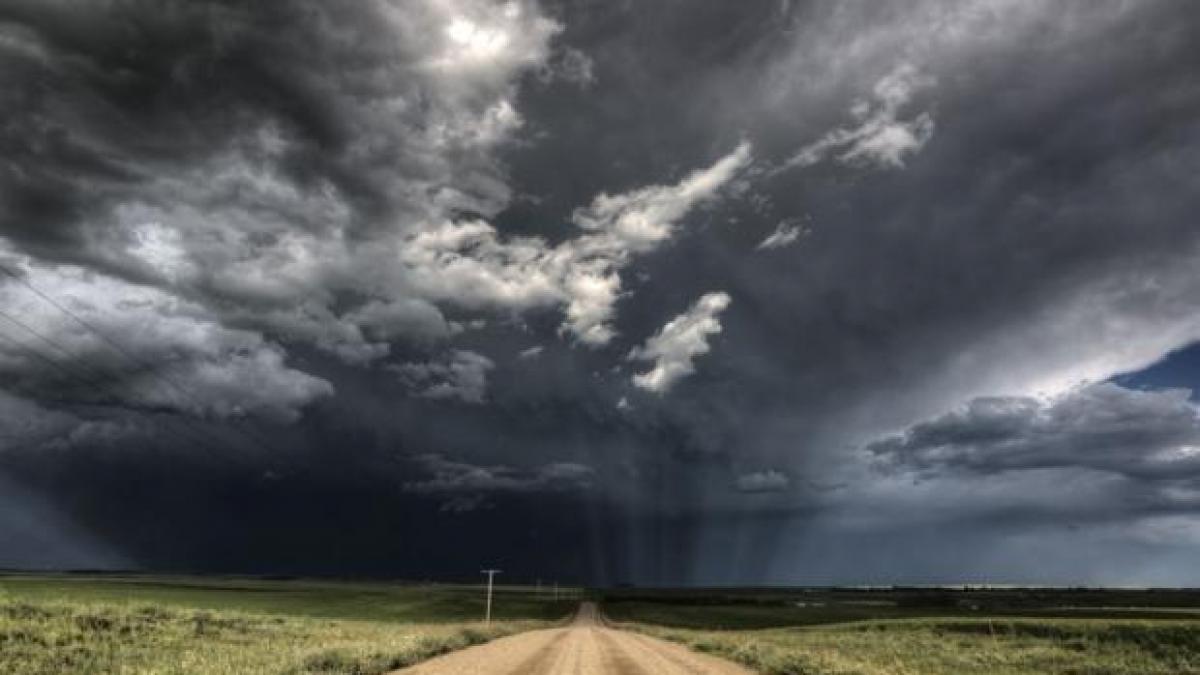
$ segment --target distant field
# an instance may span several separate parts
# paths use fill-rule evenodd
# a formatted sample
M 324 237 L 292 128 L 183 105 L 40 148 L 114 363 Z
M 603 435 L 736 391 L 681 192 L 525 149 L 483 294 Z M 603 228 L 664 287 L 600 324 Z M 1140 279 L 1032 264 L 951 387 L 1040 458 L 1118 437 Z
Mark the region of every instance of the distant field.
M 629 628 L 684 643 L 698 650 L 716 653 L 770 675 L 1200 675 L 1200 595 L 1190 591 L 1067 591 L 1049 590 L 955 591 L 917 589 L 890 591 L 627 591 L 608 594 L 603 607 L 607 617 Z
M 492 626 L 482 626 L 483 594 L 478 587 L 171 577 L 7 576 L 0 576 L 0 673 L 43 675 L 64 673 L 181 674 L 221 675 L 269 673 L 295 675 L 384 673 L 447 651 L 560 620 L 574 608 L 575 600 L 507 587 L 496 592 Z
M 135 604 L 315 617 L 397 622 L 460 622 L 481 619 L 484 613 L 484 596 L 479 586 L 344 582 L 315 580 L 270 580 L 246 578 L 85 575 L 32 576 L 28 575 L 0 575 L 0 598 L 32 602 L 54 601 Z M 554 601 L 549 593 L 536 594 L 530 588 L 502 586 L 496 588 L 493 617 L 502 620 L 555 620 L 565 615 L 574 604 L 573 600 Z
M 499 587 L 491 627 L 482 627 L 483 595 L 479 586 L 430 585 L 232 578 L 94 575 L 0 575 L 0 674 L 45 675 L 64 673 L 183 674 L 378 675 L 447 651 L 560 620 L 573 610 L 579 594 L 565 591 L 558 601 L 525 587 Z M 594 593 L 608 618 L 622 625 L 730 658 L 768 675 L 1200 675 L 1200 594 L 1190 591 L 864 589 L 660 590 L 628 589 Z

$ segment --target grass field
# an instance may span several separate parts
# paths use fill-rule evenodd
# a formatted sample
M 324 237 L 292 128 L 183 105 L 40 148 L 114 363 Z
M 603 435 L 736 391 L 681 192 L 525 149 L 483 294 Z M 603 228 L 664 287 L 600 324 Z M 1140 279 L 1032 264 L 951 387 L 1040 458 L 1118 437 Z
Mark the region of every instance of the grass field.
M 355 619 L 389 622 L 452 622 L 477 620 L 484 615 L 484 597 L 479 586 L 345 582 L 313 580 L 271 580 L 244 578 L 199 577 L 58 575 L 52 576 L 0 575 L 0 598 L 30 602 L 56 601 L 119 604 L 152 604 L 159 606 L 224 610 L 321 618 Z M 538 595 L 527 588 L 499 586 L 495 590 L 494 617 L 501 620 L 555 620 L 566 614 L 573 605 L 571 600 L 556 602 L 545 593 Z
M 729 658 L 770 675 L 1200 675 L 1200 613 L 1195 592 L 1022 591 L 967 592 L 921 591 L 716 593 L 691 591 L 654 594 L 614 594 L 604 602 L 605 613 L 620 625 Z
M 478 586 L 430 585 L 228 578 L 97 575 L 0 575 L 0 673 L 166 674 L 363 675 L 384 673 L 444 652 L 561 620 L 574 608 L 576 597 L 566 594 L 559 600 L 518 587 L 497 588 L 493 625 L 482 626 L 483 596 Z M 710 589 L 675 591 L 622 590 L 596 594 L 609 618 L 622 625 L 730 658 L 768 675 L 1200 675 L 1200 594 L 1192 591 L 1164 591 L 763 589 L 758 591 Z
M 0 576 L 0 673 L 39 675 L 67 673 L 174 674 L 280 674 L 295 675 L 384 673 L 448 651 L 561 620 L 574 607 L 575 600 L 558 600 L 523 589 L 502 588 L 496 593 L 493 624 L 482 625 L 483 599 L 479 587 L 164 577 L 85 577 L 69 576 Z

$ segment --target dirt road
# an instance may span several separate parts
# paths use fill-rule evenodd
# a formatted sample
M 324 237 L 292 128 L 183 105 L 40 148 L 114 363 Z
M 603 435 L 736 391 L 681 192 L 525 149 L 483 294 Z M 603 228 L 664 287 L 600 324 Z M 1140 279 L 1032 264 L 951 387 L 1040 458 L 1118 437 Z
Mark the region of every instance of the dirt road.
M 693 652 L 681 646 L 629 632 L 606 627 L 600 622 L 594 603 L 583 603 L 573 622 L 566 627 L 528 632 L 449 654 L 397 672 L 413 675 L 751 675 L 749 671 L 729 662 L 710 656 Z

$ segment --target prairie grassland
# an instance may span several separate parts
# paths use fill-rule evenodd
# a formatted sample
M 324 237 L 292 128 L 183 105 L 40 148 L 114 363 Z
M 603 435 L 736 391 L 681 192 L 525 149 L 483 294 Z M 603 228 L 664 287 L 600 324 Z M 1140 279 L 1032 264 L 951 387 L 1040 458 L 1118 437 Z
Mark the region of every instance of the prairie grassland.
M 47 602 L 134 604 L 326 618 L 425 623 L 472 621 L 484 616 L 484 596 L 479 585 L 409 584 L 301 579 L 282 580 L 254 578 L 137 575 L 13 575 L 0 575 L 0 598 L 36 603 Z M 496 589 L 493 617 L 504 620 L 557 620 L 569 612 L 576 603 L 565 590 L 558 602 L 545 593 L 535 595 L 530 588 L 501 586 Z
M 477 624 L 419 625 L 258 615 L 227 611 L 165 609 L 161 607 L 50 602 L 33 603 L 7 601 L 0 603 L 0 672 L 33 675 L 71 673 L 138 674 L 286 674 L 295 675 L 384 673 L 448 651 L 545 624 L 538 622 L 497 622 L 488 627 Z
M 526 592 L 507 590 L 496 600 L 497 620 L 488 627 L 479 622 L 483 603 L 479 589 L 299 581 L 225 580 L 141 577 L 130 579 L 51 577 L 0 577 L 0 674 L 195 675 L 370 675 L 387 672 L 446 652 L 524 630 L 548 626 L 568 613 L 573 601 L 558 602 Z
M 734 660 L 766 675 L 1200 675 L 1200 621 L 1033 618 L 901 619 L 775 629 L 722 631 L 675 628 L 628 622 L 620 625 Z
M 679 628 L 744 630 L 819 625 L 890 619 L 953 618 L 992 618 L 1174 620 L 1188 619 L 1200 622 L 1200 591 L 1189 589 L 1097 589 L 1007 588 L 978 590 L 936 588 L 826 589 L 653 589 L 608 591 L 603 594 L 605 615 L 617 621 L 633 621 Z

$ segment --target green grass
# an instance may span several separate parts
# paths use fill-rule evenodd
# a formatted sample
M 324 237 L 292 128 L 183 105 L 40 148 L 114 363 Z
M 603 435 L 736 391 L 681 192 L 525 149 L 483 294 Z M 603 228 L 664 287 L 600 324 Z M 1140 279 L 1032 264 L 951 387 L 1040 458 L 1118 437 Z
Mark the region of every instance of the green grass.
M 896 602 L 895 594 L 878 593 L 868 598 L 849 596 L 798 606 L 794 595 L 785 602 L 778 597 L 738 597 L 715 603 L 705 596 L 621 599 L 604 603 L 605 614 L 621 626 L 674 641 L 728 658 L 767 675 L 1200 675 L 1200 621 L 1177 609 L 1088 605 L 1083 609 L 1053 604 L 1018 606 L 1010 597 L 981 612 L 972 597 L 970 605 Z
M 939 617 L 976 618 L 982 616 L 1011 618 L 1180 619 L 1200 619 L 1200 592 L 1188 590 L 1038 589 L 951 590 L 947 589 L 659 589 L 607 591 L 602 595 L 606 614 L 616 620 L 629 620 L 682 628 L 731 630 L 813 625 L 880 619 L 905 619 Z
M 296 675 L 339 674 L 374 675 L 407 666 L 436 655 L 526 629 L 544 626 L 543 622 L 497 622 L 488 627 L 466 624 L 421 625 L 271 616 L 225 611 L 170 609 L 151 606 L 48 602 L 30 603 L 9 601 L 0 603 L 0 672 L 28 675 L 75 674 L 281 674 Z
M 196 608 L 298 616 L 398 622 L 452 622 L 476 620 L 484 615 L 484 598 L 480 586 L 468 586 L 345 582 L 314 580 L 273 580 L 242 578 L 87 575 L 2 575 L 0 579 L 0 597 L 31 602 L 93 602 L 111 604 L 150 604 L 167 607 Z M 500 587 L 495 594 L 494 617 L 501 620 L 555 620 L 567 614 L 575 604 L 573 600 L 554 601 L 545 594 L 539 595 L 526 588 Z
M 178 674 L 373 675 L 404 667 L 436 655 L 527 629 L 546 627 L 565 617 L 574 606 L 574 600 L 555 601 L 521 589 L 506 588 L 497 593 L 493 623 L 487 627 L 478 621 L 483 611 L 481 590 L 469 587 L 174 577 L 82 577 L 66 576 L 0 576 L 0 672 L 26 675 L 77 674 Z
M 885 617 L 899 617 L 907 614 L 893 608 L 846 606 L 803 608 L 785 605 L 763 604 L 671 604 L 642 601 L 624 601 L 604 604 L 605 614 L 614 621 L 633 621 L 679 628 L 722 630 L 749 630 L 778 627 L 829 624 Z
M 639 624 L 624 626 L 734 660 L 767 675 L 1200 675 L 1200 626 L 1193 622 L 1147 621 L 1135 622 L 1082 619 L 1057 619 L 951 620 L 919 619 L 752 631 L 708 631 L 668 628 Z
M 446 652 L 562 619 L 574 605 L 574 599 L 554 600 L 519 587 L 499 588 L 493 625 L 475 623 L 484 610 L 480 587 L 294 580 L 97 575 L 0 575 L 0 673 L 170 674 L 376 675 Z M 1194 592 L 1029 591 L 1025 590 L 954 592 L 922 591 L 785 590 L 612 593 L 603 598 L 606 615 L 623 625 L 729 658 L 770 675 L 1200 675 L 1200 629 Z
M 615 621 L 633 621 L 672 627 L 714 630 L 749 630 L 784 627 L 809 626 L 887 619 L 914 619 L 934 617 L 971 619 L 987 616 L 999 619 L 1030 618 L 1059 619 L 1087 619 L 1171 620 L 1190 619 L 1200 621 L 1200 611 L 1157 608 L 1067 608 L 991 609 L 983 612 L 957 607 L 944 608 L 855 605 L 832 605 L 813 607 L 798 607 L 790 605 L 752 604 L 705 605 L 687 604 L 667 604 L 639 601 L 605 603 L 605 614 Z

